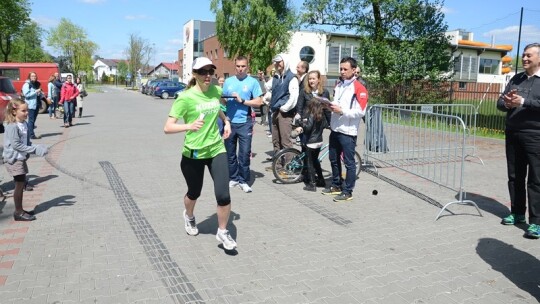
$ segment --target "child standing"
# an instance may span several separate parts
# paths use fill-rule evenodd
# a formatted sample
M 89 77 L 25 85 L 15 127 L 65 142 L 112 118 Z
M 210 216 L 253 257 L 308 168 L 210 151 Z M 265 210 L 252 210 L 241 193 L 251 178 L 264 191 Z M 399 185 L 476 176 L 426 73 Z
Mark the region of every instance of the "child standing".
M 300 126 L 295 129 L 290 135 L 296 137 L 300 133 L 304 133 L 302 145 L 305 149 L 307 170 L 307 173 L 304 177 L 305 186 L 303 189 L 307 191 L 311 191 L 315 192 L 317 186 L 321 187 L 325 187 L 325 181 L 322 173 L 322 169 L 318 159 L 323 143 L 323 138 L 322 136 L 324 129 L 328 127 L 328 123 L 324 113 L 324 105 L 315 98 L 312 98 L 309 103 L 305 112 L 304 118 L 299 122 Z
M 29 153 L 34 153 L 39 156 L 47 155 L 48 149 L 45 145 L 32 145 L 28 139 L 29 132 L 26 120 L 29 114 L 28 109 L 28 104 L 19 99 L 12 99 L 5 108 L 5 129 L 4 140 L 3 161 L 7 171 L 14 178 L 15 188 L 13 195 L 15 204 L 14 221 L 31 221 L 36 219 L 33 211 L 25 211 L 22 205 L 23 195 L 23 191 L 26 181 L 26 175 L 28 172 L 28 167 L 26 161 L 29 157 Z

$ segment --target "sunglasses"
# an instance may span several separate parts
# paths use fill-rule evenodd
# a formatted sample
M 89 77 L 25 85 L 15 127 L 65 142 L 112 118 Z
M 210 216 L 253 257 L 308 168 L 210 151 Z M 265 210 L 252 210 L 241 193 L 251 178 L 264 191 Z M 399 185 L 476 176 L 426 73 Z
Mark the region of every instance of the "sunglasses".
M 199 69 L 195 71 L 198 75 L 205 76 L 209 76 L 214 75 L 215 70 L 213 69 Z

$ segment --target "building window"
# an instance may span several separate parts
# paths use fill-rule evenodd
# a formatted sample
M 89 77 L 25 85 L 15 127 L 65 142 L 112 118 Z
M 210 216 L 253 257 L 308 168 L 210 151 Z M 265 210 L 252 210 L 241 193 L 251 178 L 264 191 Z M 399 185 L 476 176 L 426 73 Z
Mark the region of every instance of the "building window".
M 215 49 L 215 58 L 218 59 L 218 49 Z
M 467 83 L 465 82 L 459 82 L 458 87 L 459 90 L 466 90 Z
M 486 74 L 490 74 L 497 75 L 498 73 L 499 60 L 491 59 L 485 59 L 481 58 L 480 60 L 479 69 L 479 73 Z
M 315 56 L 315 51 L 312 47 L 308 46 L 304 46 L 300 51 L 300 58 L 302 61 L 306 61 L 309 63 L 313 63 Z
M 359 62 L 360 61 L 359 54 L 358 50 L 359 48 L 353 46 L 352 49 L 352 55 L 351 57 L 355 59 Z
M 339 46 L 331 46 L 330 48 L 329 46 L 329 51 L 328 64 L 339 64 L 340 60 L 339 56 L 340 52 L 340 50 Z

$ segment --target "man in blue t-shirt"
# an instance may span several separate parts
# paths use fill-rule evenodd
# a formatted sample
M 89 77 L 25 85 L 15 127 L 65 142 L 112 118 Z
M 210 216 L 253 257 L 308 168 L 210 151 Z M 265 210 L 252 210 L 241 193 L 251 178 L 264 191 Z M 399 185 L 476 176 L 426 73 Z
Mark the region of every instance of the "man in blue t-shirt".
M 227 98 L 227 116 L 231 123 L 231 134 L 225 141 L 228 157 L 230 182 L 228 186 L 233 187 L 239 186 L 244 192 L 249 193 L 253 191 L 248 184 L 250 180 L 250 163 L 252 136 L 253 132 L 252 107 L 260 107 L 262 103 L 262 97 L 263 93 L 257 80 L 253 77 L 248 76 L 247 72 L 249 68 L 247 58 L 243 56 L 238 56 L 235 60 L 235 65 L 236 75 L 226 79 L 223 88 L 223 96 L 231 96 L 231 98 Z

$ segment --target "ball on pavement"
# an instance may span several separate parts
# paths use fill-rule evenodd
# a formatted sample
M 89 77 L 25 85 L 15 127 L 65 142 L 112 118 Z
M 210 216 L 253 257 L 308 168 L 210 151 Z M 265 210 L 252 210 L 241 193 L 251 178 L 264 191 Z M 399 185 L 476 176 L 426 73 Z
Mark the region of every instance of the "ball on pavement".
M 372 193 L 372 195 L 377 195 L 378 193 L 378 191 L 377 190 L 373 190 Z

